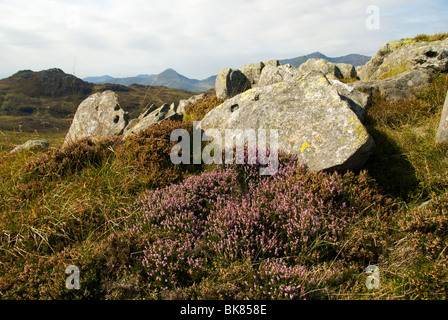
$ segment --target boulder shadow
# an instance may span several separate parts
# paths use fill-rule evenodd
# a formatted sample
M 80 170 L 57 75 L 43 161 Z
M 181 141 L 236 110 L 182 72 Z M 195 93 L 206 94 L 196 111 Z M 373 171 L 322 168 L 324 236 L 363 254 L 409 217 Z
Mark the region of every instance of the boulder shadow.
M 373 127 L 366 128 L 375 141 L 376 147 L 373 155 L 370 156 L 364 167 L 369 172 L 370 176 L 376 180 L 383 192 L 395 198 L 400 198 L 405 201 L 409 201 L 418 189 L 419 185 L 419 181 L 416 175 L 416 170 L 407 158 L 400 147 L 384 133 Z

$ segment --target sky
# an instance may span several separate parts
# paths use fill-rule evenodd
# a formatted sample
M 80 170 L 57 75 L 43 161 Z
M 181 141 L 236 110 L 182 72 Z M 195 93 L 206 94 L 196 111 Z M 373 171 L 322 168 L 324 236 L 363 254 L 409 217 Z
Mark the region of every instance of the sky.
M 81 78 L 92 76 L 109 75 L 115 77 L 125 77 L 143 74 L 157 74 L 170 67 L 189 78 L 203 79 L 216 74 L 225 67 L 238 68 L 249 63 L 274 59 L 292 58 L 318 51 L 330 57 L 336 57 L 354 53 L 373 56 L 384 43 L 424 33 L 431 34 L 448 31 L 448 0 L 299 0 L 152 0 L 148 1 L 138 0 L 65 1 L 47 0 L 0 0 L 0 79 L 26 69 L 36 71 L 57 68 Z

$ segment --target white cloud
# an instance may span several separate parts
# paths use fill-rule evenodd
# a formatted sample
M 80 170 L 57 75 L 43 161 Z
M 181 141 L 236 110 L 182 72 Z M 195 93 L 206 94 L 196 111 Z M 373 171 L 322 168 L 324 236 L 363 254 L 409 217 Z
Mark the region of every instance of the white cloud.
M 261 60 L 289 58 L 318 51 L 330 56 L 337 56 L 353 53 L 373 55 L 384 42 L 420 33 L 448 32 L 448 25 L 445 18 L 448 11 L 448 6 L 444 1 L 404 0 L 343 1 L 317 0 L 253 0 L 249 1 L 233 0 L 222 1 L 202 0 L 155 0 L 151 1 L 135 0 L 128 1 L 108 0 L 97 1 L 15 0 L 4 0 L 0 5 L 0 60 L 2 64 L 0 77 L 6 77 L 21 69 L 39 70 L 58 66 L 67 72 L 75 72 L 80 77 L 106 74 L 121 76 L 160 72 L 169 66 L 189 77 L 204 78 L 227 66 L 238 67 L 244 64 Z M 378 5 L 381 13 L 381 29 L 375 31 L 365 28 L 366 8 L 369 4 Z

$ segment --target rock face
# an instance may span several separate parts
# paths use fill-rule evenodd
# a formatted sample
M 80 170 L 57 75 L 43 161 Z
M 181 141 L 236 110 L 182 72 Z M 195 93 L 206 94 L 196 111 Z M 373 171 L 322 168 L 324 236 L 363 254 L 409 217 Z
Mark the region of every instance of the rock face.
M 439 143 L 444 143 L 448 142 L 448 91 L 447 93 L 443 109 L 436 137 L 436 142 Z
M 74 142 L 82 138 L 89 137 L 95 140 L 99 140 L 110 136 L 122 134 L 125 128 L 128 123 L 126 114 L 119 104 L 117 95 L 112 91 L 108 90 L 101 93 L 96 93 L 90 96 L 79 105 L 68 133 L 66 136 L 64 143 Z
M 326 77 L 329 82 L 337 91 L 342 100 L 347 101 L 347 102 L 352 110 L 358 117 L 362 122 L 364 119 L 365 113 L 371 102 L 372 95 L 369 93 L 362 92 L 356 89 L 352 86 L 344 83 L 340 81 L 335 77 L 331 75 L 327 75 Z
M 262 62 L 255 62 L 257 63 L 252 63 L 244 66 L 239 69 L 247 78 L 251 84 L 252 85 L 254 85 L 258 83 L 263 69 L 266 65 Z
M 226 68 L 221 70 L 216 79 L 215 85 L 216 97 L 222 99 L 226 99 L 233 96 L 237 94 L 245 91 L 251 87 L 251 84 L 247 77 L 239 70 L 234 70 L 230 68 Z
M 264 86 L 284 81 L 289 81 L 293 79 L 293 78 L 302 74 L 298 69 L 289 64 L 283 65 L 270 64 L 264 67 L 260 76 L 259 83 L 258 81 L 257 86 Z
M 448 39 L 442 41 L 426 42 L 417 42 L 414 40 L 404 40 L 396 41 L 384 44 L 374 57 L 364 66 L 360 70 L 358 75 L 362 81 L 379 80 L 383 80 L 397 75 L 409 70 L 413 70 L 417 69 L 444 72 L 448 71 Z
M 338 68 L 344 80 L 345 79 L 353 79 L 358 77 L 356 68 L 353 65 L 345 63 L 337 63 L 336 66 L 336 68 Z
M 218 129 L 224 138 L 226 129 L 253 129 L 257 131 L 261 129 L 278 129 L 279 148 L 288 151 L 297 155 L 299 160 L 314 171 L 329 170 L 347 170 L 360 168 L 368 158 L 374 146 L 373 140 L 347 102 L 343 100 L 336 89 L 321 72 L 312 71 L 307 74 L 298 76 L 287 82 L 280 82 L 262 87 L 256 87 L 227 100 L 222 104 L 209 112 L 201 122 L 201 129 Z
M 9 152 L 12 153 L 18 152 L 23 150 L 38 151 L 42 151 L 48 148 L 50 144 L 47 141 L 43 140 L 29 140 L 23 144 L 16 147 L 12 150 Z

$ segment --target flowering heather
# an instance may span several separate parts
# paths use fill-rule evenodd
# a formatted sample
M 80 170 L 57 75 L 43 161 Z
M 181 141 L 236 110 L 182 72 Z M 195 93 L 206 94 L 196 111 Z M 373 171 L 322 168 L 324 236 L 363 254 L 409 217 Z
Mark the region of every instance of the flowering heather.
M 273 176 L 259 176 L 259 163 L 238 165 L 234 164 L 219 166 L 213 171 L 185 179 L 182 183 L 171 185 L 163 189 L 149 191 L 138 199 L 137 207 L 140 213 L 135 222 L 134 231 L 147 233 L 150 239 L 147 243 L 142 262 L 153 288 L 164 289 L 187 286 L 207 276 L 206 271 L 217 265 L 225 267 L 236 261 L 250 261 L 253 266 L 264 261 L 271 261 L 261 272 L 267 272 L 276 285 L 268 290 L 275 297 L 302 297 L 305 283 L 298 286 L 289 286 L 279 280 L 299 276 L 305 269 L 294 264 L 305 265 L 335 257 L 340 246 L 340 234 L 355 217 L 355 211 L 348 206 L 344 200 L 345 189 L 340 175 L 308 173 L 304 167 L 297 166 L 295 158 L 282 153 L 278 170 Z M 287 261 L 278 262 L 285 257 L 292 257 Z
M 322 293 L 328 294 L 326 287 L 343 282 L 355 269 L 353 265 L 345 265 L 339 262 L 333 263 L 324 263 L 307 267 L 299 264 L 295 264 L 288 262 L 289 258 L 275 258 L 263 260 L 255 271 L 253 276 L 246 280 L 245 284 L 247 288 L 247 297 L 254 299 L 272 299 L 274 300 L 307 299 L 322 295 Z
M 223 171 L 216 171 L 188 178 L 182 184 L 174 185 L 162 189 L 149 192 L 140 198 L 138 205 L 142 213 L 134 227 L 134 232 L 147 232 L 158 240 L 148 242 L 144 252 L 143 265 L 148 271 L 148 276 L 154 280 L 151 284 L 159 288 L 171 288 L 194 279 L 195 274 L 204 269 L 205 260 L 203 251 L 197 249 L 201 247 L 201 241 L 206 219 L 209 212 L 214 209 L 215 202 L 219 199 L 230 199 L 237 187 L 237 176 L 231 168 Z
M 289 266 L 283 259 L 266 259 L 260 266 L 253 277 L 244 283 L 249 287 L 249 293 L 253 295 L 256 298 L 263 298 L 267 297 L 271 299 L 289 299 L 302 298 L 305 294 L 305 287 L 301 284 L 308 275 L 308 270 L 304 267 L 300 265 Z
M 244 257 L 255 261 L 266 258 L 274 257 L 308 255 L 308 251 L 315 247 L 320 247 L 320 250 L 308 256 L 316 259 L 325 254 L 333 252 L 335 247 L 339 246 L 338 237 L 344 228 L 353 218 L 353 211 L 341 200 L 344 189 L 342 184 L 334 175 L 321 184 L 321 189 L 312 190 L 309 186 L 296 175 L 284 176 L 280 174 L 250 186 L 246 196 L 239 200 L 233 199 L 217 203 L 220 210 L 212 211 L 209 216 L 205 235 L 223 261 L 230 261 Z M 304 167 L 297 170 L 305 171 Z

